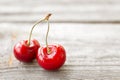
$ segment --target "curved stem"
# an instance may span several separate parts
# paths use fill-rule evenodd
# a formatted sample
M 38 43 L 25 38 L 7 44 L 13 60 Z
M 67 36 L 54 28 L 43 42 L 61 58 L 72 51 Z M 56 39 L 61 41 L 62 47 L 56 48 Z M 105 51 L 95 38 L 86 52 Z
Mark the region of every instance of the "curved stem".
M 48 14 L 45 18 L 36 22 L 31 29 L 29 37 L 27 44 L 29 47 L 30 44 L 32 33 L 35 26 L 43 21 L 48 20 L 51 15 L 52 14 Z
M 48 46 L 48 35 L 50 27 L 49 20 L 47 20 L 48 26 L 47 32 L 46 35 L 46 42 L 47 52 L 49 55 L 50 51 L 50 50 Z
M 33 30 L 37 24 L 38 24 L 43 21 L 45 20 L 39 20 L 41 21 L 37 21 L 33 26 L 31 29 L 29 37 L 27 44 L 28 45 L 30 45 L 31 38 Z

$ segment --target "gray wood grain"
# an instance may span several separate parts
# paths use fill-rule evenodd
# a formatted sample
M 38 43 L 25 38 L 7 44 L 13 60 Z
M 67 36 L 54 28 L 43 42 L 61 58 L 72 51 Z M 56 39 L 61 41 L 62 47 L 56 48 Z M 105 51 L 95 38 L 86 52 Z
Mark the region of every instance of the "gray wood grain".
M 39 79 L 46 80 L 120 80 L 120 36 L 120 24 L 88 24 L 58 23 L 51 24 L 51 25 L 49 37 L 49 44 L 56 43 L 58 43 L 64 46 L 67 52 L 67 60 L 63 67 L 60 70 L 56 71 L 46 71 L 39 67 L 36 61 L 36 59 L 33 63 L 27 64 L 18 62 L 13 56 L 13 63 L 9 67 L 8 62 L 9 58 L 12 53 L 13 46 L 19 41 L 28 38 L 28 34 L 32 24 L 17 24 L 7 23 L 3 23 L 1 24 L 0 25 L 0 46 L 1 44 L 0 53 L 0 80 L 41 80 Z M 34 38 L 38 39 L 43 47 L 44 44 L 46 28 L 47 27 L 44 23 L 35 28 L 34 32 L 33 33 Z M 11 26 L 10 29 L 7 27 Z M 13 37 L 16 36 L 14 40 Z
M 33 22 L 37 20 L 43 16 L 48 13 L 53 13 L 53 18 L 50 20 L 53 22 L 73 22 L 80 23 L 78 22 L 89 23 L 94 23 L 98 22 L 105 23 L 119 23 L 120 21 L 120 2 L 119 0 L 70 0 L 72 1 L 66 0 L 47 0 L 42 1 L 40 0 L 24 0 L 26 1 L 20 0 L 1 0 L 0 3 L 0 21 L 1 23 L 8 22 L 26 23 Z
M 0 0 L 0 80 L 120 80 L 120 23 L 120 7 L 120 0 L 64 0 L 28 0 Z M 48 13 L 53 13 L 53 15 L 51 19 L 52 24 L 51 25 L 49 37 L 49 44 L 57 43 L 62 45 L 65 47 L 67 54 L 67 59 L 64 65 L 57 71 L 48 71 L 44 70 L 40 67 L 38 65 L 36 60 L 31 63 L 28 64 L 22 63 L 15 59 L 14 55 L 13 54 L 13 48 L 15 44 L 21 40 L 28 39 L 28 35 L 31 28 L 31 27 L 35 21 L 41 18 L 47 14 Z M 35 29 L 33 33 L 33 37 L 31 38 L 35 38 L 40 41 L 40 43 L 43 47 L 45 44 L 45 34 L 47 29 L 47 25 L 45 24 L 39 24 Z M 9 63 L 10 57 L 12 55 L 13 64 L 12 62 L 9 66 Z

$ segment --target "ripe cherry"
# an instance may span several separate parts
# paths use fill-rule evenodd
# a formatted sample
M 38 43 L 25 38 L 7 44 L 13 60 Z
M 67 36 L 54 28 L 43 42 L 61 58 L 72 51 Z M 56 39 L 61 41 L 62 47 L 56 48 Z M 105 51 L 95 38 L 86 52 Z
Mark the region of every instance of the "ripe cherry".
M 31 40 L 30 45 L 27 45 L 28 40 L 25 40 L 21 41 L 14 46 L 14 54 L 17 59 L 22 62 L 30 62 L 34 60 L 36 56 L 37 51 L 40 46 L 39 42 L 38 41 L 34 39 L 35 40 Z
M 35 39 L 31 40 L 32 33 L 35 26 L 41 22 L 46 20 L 46 18 L 48 15 L 43 19 L 38 21 L 33 25 L 33 26 L 30 32 L 29 38 L 30 39 L 21 41 L 14 46 L 14 51 L 13 49 L 15 57 L 20 61 L 23 62 L 29 62 L 33 61 L 36 57 L 36 56 L 38 49 L 40 46 L 39 42 L 36 40 Z
M 49 50 L 50 50 L 48 53 L 47 48 L 47 47 L 41 47 L 38 51 L 37 58 L 38 64 L 42 67 L 47 70 L 56 70 L 60 68 L 64 63 L 66 59 L 66 53 L 64 48 L 60 45 L 48 45 Z
M 58 44 L 48 45 L 47 40 L 49 29 L 49 17 L 46 19 L 48 23 L 48 28 L 46 36 L 46 46 L 39 48 L 37 55 L 37 61 L 39 65 L 43 68 L 47 70 L 57 70 L 65 63 L 66 59 L 66 52 L 64 48 L 62 48 L 64 47 Z

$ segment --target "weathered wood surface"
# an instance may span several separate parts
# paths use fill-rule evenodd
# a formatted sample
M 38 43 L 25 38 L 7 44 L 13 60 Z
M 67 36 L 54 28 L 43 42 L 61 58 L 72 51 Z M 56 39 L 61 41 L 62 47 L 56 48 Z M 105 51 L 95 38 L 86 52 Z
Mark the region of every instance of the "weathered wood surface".
M 7 24 L 3 23 L 2 25 L 1 23 L 0 36 L 0 46 L 1 44 L 0 53 L 0 80 L 41 80 L 39 79 L 46 80 L 120 80 L 120 36 L 120 24 L 77 24 L 63 23 L 59 24 L 57 23 L 51 24 L 51 30 L 49 36 L 49 43 L 57 43 L 61 44 L 66 48 L 67 54 L 67 60 L 64 66 L 58 71 L 46 71 L 39 67 L 36 61 L 30 64 L 26 64 L 18 62 L 13 56 L 13 62 L 11 66 L 8 66 L 8 62 L 10 54 L 12 53 L 12 49 L 13 45 L 19 41 L 27 38 L 29 33 L 30 27 L 33 24 Z M 41 45 L 44 45 L 46 26 L 47 25 L 43 24 L 36 27 L 33 34 L 33 38 L 37 38 L 41 43 Z M 8 29 L 8 26 L 11 26 L 11 30 Z M 15 40 L 11 37 L 13 37 L 16 36 Z
M 120 7 L 120 0 L 51 0 L 15 0 L 0 0 L 0 80 L 120 80 Z M 49 12 L 53 13 L 53 15 L 51 19 L 52 24 L 51 25 L 51 30 L 49 36 L 49 43 L 57 43 L 61 44 L 65 47 L 67 54 L 67 60 L 64 66 L 58 71 L 46 71 L 39 67 L 36 61 L 30 64 L 26 64 L 18 62 L 13 56 L 13 62 L 10 66 L 8 63 L 10 56 L 14 52 L 12 51 L 14 44 L 15 44 L 19 41 L 28 38 L 28 35 L 32 25 L 35 21 L 44 16 Z M 33 33 L 33 38 L 35 38 L 39 40 L 41 44 L 41 45 L 45 45 L 45 35 L 47 26 L 44 24 L 42 24 L 35 28 L 35 29 Z
M 71 1 L 67 0 L 42 0 L 44 1 L 38 0 L 24 0 L 26 1 L 20 0 L 1 0 L 0 3 L 0 22 L 18 22 L 16 23 L 24 22 L 22 23 L 29 22 L 27 23 L 32 22 L 37 20 L 42 16 L 46 14 L 44 13 L 48 13 L 50 12 L 54 14 L 55 15 L 51 20 L 54 22 L 85 22 L 83 23 L 90 22 L 116 22 L 114 23 L 120 22 L 120 14 L 120 0 L 69 0 Z

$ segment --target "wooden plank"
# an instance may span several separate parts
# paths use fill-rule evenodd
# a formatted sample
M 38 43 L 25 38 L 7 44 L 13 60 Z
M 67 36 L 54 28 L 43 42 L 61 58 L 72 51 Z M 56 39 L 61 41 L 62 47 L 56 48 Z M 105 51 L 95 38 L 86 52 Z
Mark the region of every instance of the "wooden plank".
M 19 3 L 28 4 L 30 4 L 34 6 L 36 5 L 34 4 L 38 4 L 42 5 L 51 3 L 52 5 L 54 2 L 55 6 L 57 4 L 61 5 L 59 4 L 65 4 L 67 5 L 70 4 L 74 3 L 79 4 L 77 3 L 84 4 L 105 4 L 103 3 L 107 4 L 105 3 L 110 4 L 117 4 L 118 3 L 119 5 L 120 1 L 118 0 L 73 0 L 69 1 L 65 0 L 67 1 L 62 0 L 58 1 L 54 0 L 53 1 L 49 0 L 40 1 L 38 0 L 32 1 L 34 0 L 28 0 L 24 1 L 18 0 L 3 0 L 5 1 L 0 1 L 1 4 L 4 5 L 12 5 L 10 4 L 15 5 L 23 5 Z M 67 2 L 69 4 L 66 4 Z M 73 5 L 74 5 L 75 4 L 73 4 Z
M 13 57 L 13 62 L 11 66 L 8 65 L 9 56 L 13 53 L 12 50 L 14 44 L 21 40 L 28 38 L 28 34 L 30 29 L 31 24 L 18 24 L 2 23 L 0 28 L 0 46 L 1 44 L 0 53 L 0 80 L 41 80 L 39 79 L 46 80 L 120 80 L 120 52 L 120 28 L 120 24 L 77 24 L 63 23 L 59 24 L 57 23 L 51 24 L 50 32 L 49 37 L 49 43 L 58 43 L 64 46 L 67 52 L 67 60 L 64 66 L 58 71 L 46 71 L 39 67 L 36 61 L 32 63 L 28 64 L 21 63 L 18 61 Z M 36 27 L 33 34 L 33 38 L 37 38 L 41 43 L 41 45 L 44 45 L 45 34 L 46 30 L 46 26 L 47 25 L 43 24 Z M 11 38 L 16 35 L 16 39 Z M 11 29 L 7 28 L 10 27 Z
M 42 1 L 38 0 L 28 0 L 24 1 L 16 0 L 3 0 L 5 1 L 0 1 L 0 22 L 33 22 L 37 20 L 49 12 L 54 14 L 52 19 L 51 20 L 51 21 L 56 22 L 89 22 L 118 22 L 119 24 L 120 20 L 120 1 L 118 0 L 73 0 L 69 1 L 59 0 L 60 1 L 52 0 L 53 1 L 47 0 Z

